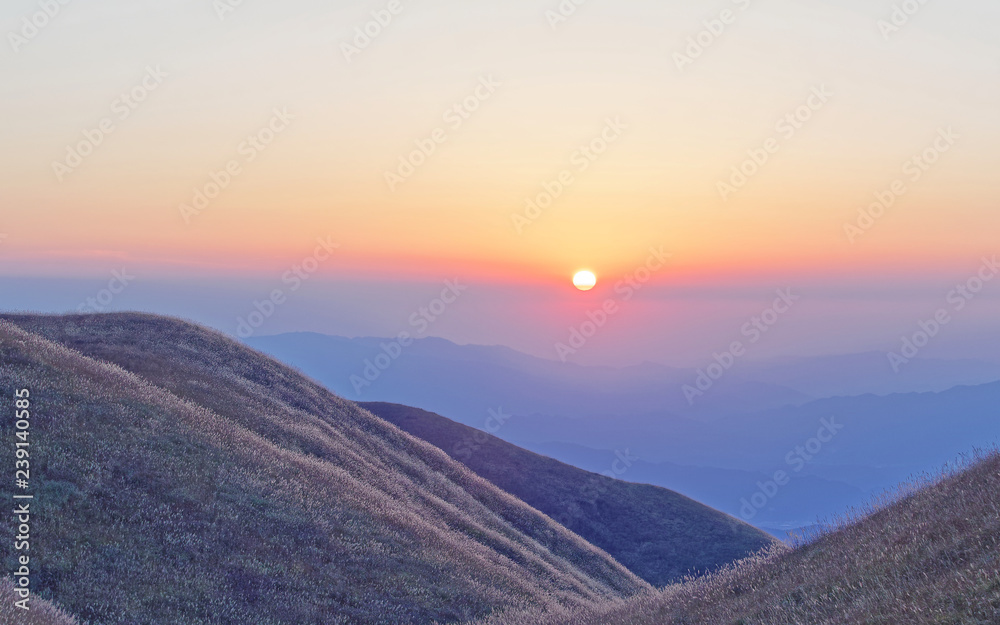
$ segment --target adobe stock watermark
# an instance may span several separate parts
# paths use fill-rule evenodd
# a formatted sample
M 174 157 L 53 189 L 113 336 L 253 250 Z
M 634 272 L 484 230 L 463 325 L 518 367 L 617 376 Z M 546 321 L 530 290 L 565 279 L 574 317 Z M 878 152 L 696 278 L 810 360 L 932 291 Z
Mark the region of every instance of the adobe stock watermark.
M 245 0 L 213 0 L 212 5 L 220 21 L 224 21 L 228 16 L 244 5 Z
M 339 248 L 340 244 L 333 241 L 331 236 L 317 238 L 317 244 L 312 253 L 301 261 L 295 264 L 282 274 L 281 282 L 284 287 L 273 289 L 267 297 L 261 300 L 255 300 L 252 305 L 253 309 L 245 316 L 238 316 L 236 320 L 237 336 L 244 339 L 249 338 L 288 301 L 288 295 L 297 292 L 320 268 L 322 264 L 328 261 Z
M 544 16 L 550 27 L 553 31 L 557 30 L 558 26 L 567 22 L 572 18 L 583 5 L 587 4 L 588 0 L 560 0 L 557 5 L 545 11 Z
M 930 0 L 904 0 L 900 3 L 894 4 L 891 12 L 888 18 L 882 19 L 877 22 L 878 29 L 886 42 L 890 41 L 892 35 L 898 32 L 908 24 L 913 17 L 919 13 Z
M 502 408 L 488 410 L 488 415 L 484 422 L 482 430 L 477 429 L 454 444 L 452 450 L 452 457 L 463 462 L 468 462 L 490 439 L 490 435 L 496 435 L 510 419 L 512 415 L 504 414 Z
M 364 360 L 361 373 L 350 375 L 349 381 L 359 397 L 365 388 L 369 387 L 380 378 L 382 374 L 392 366 L 404 352 L 416 339 L 424 337 L 432 325 L 444 315 L 459 299 L 468 287 L 461 284 L 457 278 L 453 280 L 446 280 L 440 295 L 412 313 L 408 319 L 409 325 L 414 331 L 400 331 L 392 341 L 380 343 L 380 352 L 373 358 Z
M 111 115 L 102 118 L 94 128 L 82 130 L 83 139 L 74 144 L 66 146 L 66 156 L 64 160 L 52 161 L 52 168 L 59 182 L 63 182 L 65 177 L 82 165 L 85 159 L 92 155 L 117 128 L 117 124 L 126 121 L 141 104 L 147 100 L 150 94 L 158 88 L 169 75 L 158 66 L 147 66 L 145 75 L 136 85 L 120 94 L 110 105 Z
M 341 43 L 340 48 L 344 57 L 349 63 L 369 47 L 404 10 L 405 6 L 401 0 L 389 0 L 385 7 L 371 12 L 371 19 L 360 25 L 355 27 L 355 33 L 353 39 Z
M 746 186 L 751 178 L 757 175 L 761 170 L 782 147 L 782 141 L 789 141 L 826 105 L 834 94 L 822 84 L 813 88 L 810 94 L 803 103 L 777 120 L 774 127 L 775 133 L 763 141 L 760 146 L 747 150 L 747 158 L 738 165 L 732 167 L 729 179 L 716 182 L 717 190 L 724 201 L 728 201 L 731 196 Z
M 799 473 L 843 430 L 845 426 L 836 422 L 836 417 L 821 418 L 816 435 L 787 453 L 785 457 L 786 466 L 791 467 L 791 474 L 785 470 L 779 470 L 774 473 L 771 480 L 764 482 L 757 482 L 758 491 L 748 498 L 742 498 L 740 514 L 747 521 L 751 520 L 779 494 L 780 489 L 789 484 L 794 475 Z
M 673 59 L 678 70 L 682 71 L 701 57 L 708 48 L 712 47 L 723 34 L 733 25 L 737 22 L 740 12 L 745 12 L 751 5 L 751 0 L 730 0 L 738 8 L 739 12 L 729 7 L 722 9 L 717 15 L 702 22 L 703 29 L 696 34 L 688 38 L 682 52 L 673 52 Z
M 37 0 L 38 10 L 30 14 L 22 16 L 19 30 L 8 31 L 8 39 L 14 53 L 19 55 L 22 48 L 35 38 L 62 12 L 64 7 L 70 4 L 71 0 Z
M 953 315 L 962 312 L 1000 273 L 1000 263 L 995 255 L 991 258 L 983 258 L 977 273 L 958 285 L 948 293 L 945 299 L 946 305 L 939 309 L 928 319 L 919 321 L 916 329 L 912 334 L 901 337 L 901 347 L 899 352 L 888 352 L 887 357 L 894 372 L 898 374 L 904 365 L 908 364 L 913 359 L 954 319 Z
M 384 171 L 384 178 L 389 190 L 395 192 L 399 186 L 411 178 L 416 172 L 449 138 L 449 131 L 453 132 L 459 130 L 483 104 L 493 96 L 502 83 L 491 75 L 480 77 L 478 84 L 470 94 L 444 111 L 442 119 L 446 126 L 434 128 L 427 136 L 415 140 L 415 149 L 398 159 L 398 164 L 394 171 Z
M 553 178 L 541 184 L 541 190 L 532 197 L 526 198 L 524 212 L 516 212 L 511 215 L 513 225 L 518 234 L 523 234 L 525 228 L 539 219 L 545 210 L 551 207 L 577 180 L 577 176 L 585 172 L 620 139 L 627 127 L 618 116 L 605 119 L 605 125 L 596 137 L 587 143 L 578 147 L 570 156 L 570 167 L 564 169 Z
M 696 371 L 696 378 L 693 385 L 683 385 L 682 391 L 689 404 L 694 405 L 696 399 L 705 395 L 727 372 L 733 368 L 739 359 L 746 355 L 748 346 L 758 343 L 769 330 L 776 325 L 783 316 L 788 313 L 801 296 L 793 294 L 791 287 L 777 290 L 777 296 L 770 307 L 766 309 L 759 315 L 753 317 L 741 326 L 740 333 L 746 340 L 746 344 L 741 340 L 733 341 L 728 348 L 721 353 L 713 353 L 713 362 Z
M 939 162 L 944 154 L 951 150 L 960 138 L 952 127 L 939 129 L 936 137 L 928 146 L 905 162 L 902 167 L 902 175 L 883 189 L 874 193 L 874 202 L 858 210 L 858 218 L 853 222 L 845 222 L 843 227 L 849 242 L 853 244 L 861 236 L 873 228 L 876 223 L 885 216 L 886 212 L 911 189 L 906 183 L 915 184 L 920 181 L 929 170 Z
M 112 277 L 109 281 L 106 287 L 98 291 L 96 295 L 86 298 L 76 309 L 77 313 L 86 314 L 97 313 L 106 311 L 114 301 L 118 295 L 122 294 L 131 284 L 136 278 L 136 276 L 129 274 L 125 268 L 121 270 L 112 271 Z
M 191 225 L 193 218 L 198 216 L 209 207 L 216 198 L 232 184 L 234 180 L 243 174 L 244 166 L 254 161 L 276 140 L 277 136 L 284 132 L 295 118 L 284 108 L 280 109 L 274 108 L 270 119 L 259 129 L 245 138 L 237 147 L 238 158 L 229 159 L 221 169 L 210 171 L 207 181 L 193 190 L 190 201 L 180 203 L 177 208 L 186 225 Z
M 569 356 L 575 354 L 586 345 L 609 320 L 620 311 L 620 301 L 629 301 L 650 281 L 654 273 L 664 268 L 671 254 L 664 252 L 663 246 L 650 248 L 649 254 L 643 264 L 624 276 L 614 286 L 614 292 L 620 297 L 616 298 L 607 298 L 602 302 L 601 306 L 588 311 L 585 320 L 568 328 L 568 339 L 564 342 L 557 342 L 553 347 L 562 362 L 567 362 Z

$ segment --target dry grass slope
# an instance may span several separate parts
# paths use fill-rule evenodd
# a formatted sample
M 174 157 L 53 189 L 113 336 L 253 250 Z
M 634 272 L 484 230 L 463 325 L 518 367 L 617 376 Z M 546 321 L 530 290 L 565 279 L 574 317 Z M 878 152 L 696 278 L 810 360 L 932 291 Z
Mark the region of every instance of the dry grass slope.
M 932 479 L 921 489 L 904 488 L 898 502 L 858 513 L 853 521 L 795 550 L 776 548 L 769 554 L 749 559 L 716 575 L 669 587 L 662 592 L 594 610 L 560 610 L 547 614 L 531 611 L 481 621 L 490 625 L 975 625 L 1000 624 L 1000 456 L 995 452 L 979 456 L 967 469 Z
M 585 606 L 652 591 L 650 587 L 604 553 L 482 479 L 434 448 L 316 385 L 289 368 L 220 335 L 191 324 L 147 315 L 6 316 L 0 322 L 0 392 L 9 397 L 15 387 L 31 388 L 36 413 L 32 433 L 39 455 L 34 476 L 39 508 L 35 522 L 39 591 L 87 623 L 221 623 L 237 625 L 458 622 L 514 606 Z M 1 524 L 0 541 L 8 542 L 9 524 Z M 0 497 L 10 496 L 10 486 L 0 482 Z
M 643 484 L 634 484 L 591 473 L 525 450 L 482 432 L 420 409 L 389 403 L 362 403 L 364 407 L 408 432 L 439 447 L 482 477 L 548 515 L 593 544 L 603 549 L 642 578 L 659 588 L 689 575 L 711 571 L 757 552 L 776 541 L 770 536 L 745 523 L 667 489 Z

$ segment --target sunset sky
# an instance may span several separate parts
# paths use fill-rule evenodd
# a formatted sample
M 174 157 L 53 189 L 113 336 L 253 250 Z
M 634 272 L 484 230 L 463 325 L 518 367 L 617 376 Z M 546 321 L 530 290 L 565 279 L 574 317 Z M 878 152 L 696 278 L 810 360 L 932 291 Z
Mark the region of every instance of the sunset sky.
M 622 300 L 614 285 L 646 263 L 653 248 L 671 255 L 574 360 L 623 364 L 647 360 L 694 365 L 730 342 L 745 320 L 771 304 L 777 288 L 796 288 L 804 298 L 755 356 L 893 349 L 901 335 L 944 304 L 950 290 L 979 272 L 983 258 L 999 253 L 1000 5 L 991 0 L 929 0 L 910 17 L 891 0 L 722 0 L 712 3 L 590 0 L 558 20 L 559 0 L 245 1 L 227 11 L 228 0 L 71 1 L 37 30 L 24 22 L 41 11 L 36 0 L 10 0 L 0 10 L 6 45 L 1 55 L 0 294 L 3 308 L 71 311 L 123 269 L 137 276 L 107 309 L 142 309 L 191 317 L 236 334 L 237 320 L 283 283 L 282 275 L 313 256 L 320 237 L 339 246 L 259 331 L 313 330 L 346 335 L 393 335 L 452 278 L 469 287 L 427 332 L 461 342 L 501 343 L 551 359 L 554 344 L 606 299 Z M 946 355 L 982 355 L 1000 344 L 978 338 L 1000 311 L 999 279 L 974 300 L 935 349 Z M 584 267 L 598 274 L 598 289 L 575 292 L 569 278 Z M 388 22 L 367 44 L 357 33 L 378 18 Z M 223 179 L 225 187 L 200 210 L 198 196 Z M 871 220 L 858 214 L 877 200 L 890 205 Z M 546 204 L 531 214 L 528 199 Z M 399 162 L 419 161 L 410 174 Z

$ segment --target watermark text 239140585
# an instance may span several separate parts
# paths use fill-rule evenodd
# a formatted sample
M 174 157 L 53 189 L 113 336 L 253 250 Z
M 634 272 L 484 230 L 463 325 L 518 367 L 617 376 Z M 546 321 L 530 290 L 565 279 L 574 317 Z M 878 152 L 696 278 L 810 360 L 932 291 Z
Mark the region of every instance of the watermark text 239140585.
M 15 459 L 14 474 L 15 491 L 14 500 L 13 521 L 15 527 L 13 548 L 16 568 L 13 572 L 13 579 L 15 587 L 15 607 L 25 611 L 29 610 L 31 575 L 30 544 L 31 538 L 31 500 L 34 496 L 30 494 L 30 457 L 31 443 L 29 439 L 31 428 L 31 401 L 29 389 L 23 388 L 14 392 L 14 455 Z

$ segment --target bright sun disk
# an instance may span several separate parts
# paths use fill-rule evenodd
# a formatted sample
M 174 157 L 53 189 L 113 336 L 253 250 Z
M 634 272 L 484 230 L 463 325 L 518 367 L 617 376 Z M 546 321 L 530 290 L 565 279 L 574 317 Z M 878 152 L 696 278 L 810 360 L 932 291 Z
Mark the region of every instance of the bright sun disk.
M 596 276 L 592 271 L 583 270 L 576 273 L 573 278 L 573 283 L 575 287 L 582 291 L 589 291 L 595 287 L 597 280 Z

